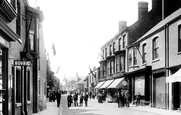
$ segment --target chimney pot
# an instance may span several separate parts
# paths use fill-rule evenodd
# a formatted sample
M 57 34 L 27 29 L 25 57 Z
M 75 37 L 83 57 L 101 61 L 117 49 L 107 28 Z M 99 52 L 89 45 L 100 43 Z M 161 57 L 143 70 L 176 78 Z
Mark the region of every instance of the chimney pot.
M 138 2 L 138 19 L 139 19 L 145 15 L 147 12 L 148 14 L 148 2 Z
M 119 32 L 123 31 L 123 29 L 127 27 L 127 21 L 119 21 Z

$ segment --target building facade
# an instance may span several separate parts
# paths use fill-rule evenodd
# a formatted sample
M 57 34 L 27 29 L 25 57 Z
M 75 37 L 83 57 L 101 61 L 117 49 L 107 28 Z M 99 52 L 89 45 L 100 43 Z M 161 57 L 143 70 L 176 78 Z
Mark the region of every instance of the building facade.
M 5 115 L 29 115 L 37 112 L 42 110 L 46 108 L 46 93 L 46 59 L 44 43 L 43 39 L 41 22 L 43 21 L 43 13 L 38 9 L 32 8 L 28 5 L 28 1 L 24 0 L 2 0 L 0 3 L 1 8 L 0 9 L 0 15 L 1 15 L 0 19 L 0 23 L 1 53 L 1 85 L 0 89 L 1 93 L 1 105 L 0 111 Z
M 178 81 L 174 80 L 169 76 L 179 70 L 180 61 L 179 58 L 179 50 L 180 44 L 179 40 L 180 40 L 179 36 L 180 14 L 180 9 L 177 8 L 175 9 L 170 8 L 173 4 L 168 1 L 165 1 L 164 8 L 166 9 L 162 9 L 163 16 L 161 21 L 141 37 L 134 43 L 128 46 L 128 71 L 126 75 L 129 80 L 129 89 L 132 93 L 131 100 L 134 100 L 137 92 L 141 92 L 143 103 L 149 105 L 153 107 L 165 109 L 180 109 L 180 99 L 178 99 L 179 95 L 178 90 L 179 92 L 179 85 Z M 177 5 L 180 4 L 180 1 L 176 1 Z M 167 9 L 169 9 L 173 12 L 167 12 Z M 167 6 L 166 7 L 166 3 L 172 4 Z M 165 80 L 168 79 L 168 82 Z

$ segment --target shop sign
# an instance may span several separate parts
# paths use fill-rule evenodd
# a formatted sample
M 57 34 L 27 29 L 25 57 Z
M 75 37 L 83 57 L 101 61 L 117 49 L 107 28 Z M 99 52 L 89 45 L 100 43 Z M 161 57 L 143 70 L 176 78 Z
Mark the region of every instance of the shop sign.
M 127 82 L 125 80 L 122 82 L 123 86 L 126 86 L 127 84 Z
M 31 61 L 27 61 L 19 60 L 14 60 L 14 66 L 31 66 Z

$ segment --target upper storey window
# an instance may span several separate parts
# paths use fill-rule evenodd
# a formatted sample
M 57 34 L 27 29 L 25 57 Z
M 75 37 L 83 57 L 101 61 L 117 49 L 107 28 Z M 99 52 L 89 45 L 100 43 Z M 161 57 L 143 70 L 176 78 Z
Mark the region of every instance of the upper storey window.
M 181 25 L 179 25 L 178 28 L 178 52 L 181 52 Z
M 132 57 L 132 50 L 131 47 L 128 51 L 128 61 L 129 67 L 132 66 L 132 60 L 133 62 Z
M 142 48 L 142 52 L 143 60 L 142 60 L 144 64 L 146 61 L 146 44 L 147 43 L 143 44 Z
M 110 45 L 109 50 L 109 54 L 111 57 L 112 53 L 112 45 Z
M 153 49 L 153 60 L 157 59 L 159 56 L 158 52 L 159 46 L 159 41 L 158 37 L 155 37 L 152 42 L 153 44 L 152 43 L 153 47 L 152 51 Z
M 123 35 L 123 48 L 125 48 L 126 44 L 126 35 Z
M 107 56 L 107 47 L 105 50 L 105 59 Z
M 115 41 L 113 44 L 113 53 L 115 53 Z
M 119 52 L 121 49 L 121 38 L 119 38 Z
M 137 65 L 137 48 L 135 46 L 133 49 L 133 65 Z

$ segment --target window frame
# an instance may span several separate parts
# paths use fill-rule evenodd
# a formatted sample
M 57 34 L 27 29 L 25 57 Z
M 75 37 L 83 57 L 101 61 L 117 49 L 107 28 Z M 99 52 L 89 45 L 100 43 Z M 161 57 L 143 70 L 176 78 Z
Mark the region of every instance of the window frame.
M 110 45 L 109 48 L 109 56 L 113 55 L 112 54 L 112 45 Z
M 157 36 L 158 37 L 154 37 L 152 41 L 152 59 L 155 60 L 159 58 L 159 53 L 158 52 L 159 46 L 158 41 L 159 43 L 159 37 Z
M 118 41 L 119 47 L 119 52 L 121 49 L 121 38 L 119 38 L 119 43 Z
M 132 48 L 128 49 L 128 66 L 131 67 L 133 62 L 133 60 L 132 57 L 133 59 L 132 54 L 133 56 L 132 52 Z
M 181 52 L 181 24 L 179 25 L 178 26 L 178 52 Z
M 21 98 L 22 98 L 21 92 L 22 94 L 22 77 L 21 68 L 15 67 L 14 71 L 15 70 L 16 86 L 15 90 L 16 88 L 15 92 L 16 90 L 16 103 L 21 103 L 22 102 Z M 19 72 L 20 73 L 18 73 L 18 72 Z M 19 77 L 18 75 L 19 74 Z
M 138 57 L 137 53 L 138 55 L 138 51 L 136 47 L 137 46 L 133 47 L 133 65 L 137 65 L 138 64 L 138 60 L 137 55 Z
M 123 48 L 125 48 L 126 44 L 126 34 L 124 34 L 123 37 Z
M 145 42 L 142 46 L 142 63 L 146 63 L 146 44 Z

